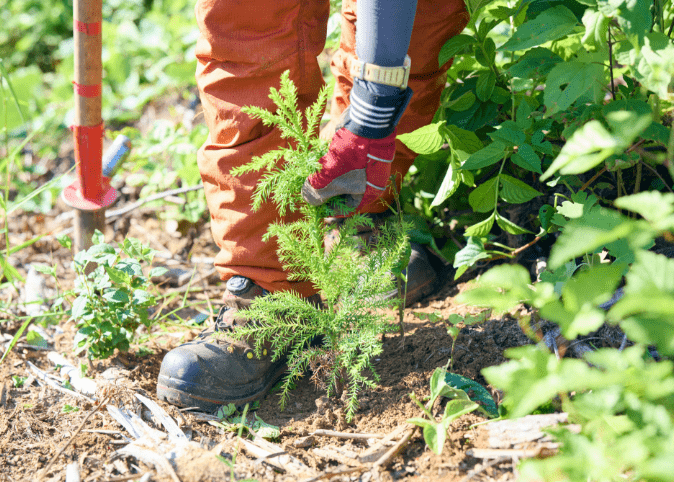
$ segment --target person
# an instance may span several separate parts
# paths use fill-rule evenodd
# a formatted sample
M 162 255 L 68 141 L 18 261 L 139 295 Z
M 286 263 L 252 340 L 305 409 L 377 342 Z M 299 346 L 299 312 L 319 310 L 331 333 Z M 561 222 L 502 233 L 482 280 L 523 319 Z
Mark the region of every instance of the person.
M 258 359 L 249 345 L 212 336 L 217 331 L 225 331 L 244 321 L 236 314 L 254 298 L 278 290 L 292 290 L 306 297 L 316 296 L 310 282 L 289 281 L 276 255 L 276 244 L 261 240 L 269 224 L 283 218 L 270 206 L 253 213 L 250 200 L 261 173 L 251 173 L 234 178 L 229 171 L 285 143 L 278 132 L 241 112 L 242 106 L 255 105 L 271 110 L 275 107 L 268 96 L 270 87 L 278 87 L 281 74 L 287 70 L 298 91 L 298 105 L 303 111 L 315 101 L 324 82 L 317 60 L 325 43 L 330 0 L 260 0 L 254 3 L 235 0 L 198 0 L 195 9 L 200 35 L 196 46 L 198 87 L 210 135 L 198 153 L 198 163 L 211 216 L 211 231 L 220 251 L 214 262 L 221 278 L 227 281 L 222 308 L 215 323 L 197 338 L 170 351 L 163 359 L 157 386 L 157 397 L 180 406 L 195 406 L 208 411 L 227 403 L 241 404 L 262 398 L 285 372 L 284 359 L 272 363 L 270 352 Z M 343 0 L 341 42 L 330 64 L 336 80 L 331 110 L 331 125 L 323 131 L 335 130 L 321 170 L 305 182 L 302 193 L 308 203 L 320 204 L 337 195 L 343 195 L 359 212 L 381 215 L 393 200 L 394 190 L 387 186 L 391 172 L 399 184 L 416 156 L 395 138 L 397 134 L 410 132 L 431 122 L 439 104 L 449 65 L 438 65 L 439 50 L 449 38 L 460 33 L 468 22 L 468 13 L 462 0 Z M 435 275 L 421 247 L 414 245 L 408 272 L 408 304 L 434 283 Z M 295 215 L 288 215 L 285 220 L 292 223 Z

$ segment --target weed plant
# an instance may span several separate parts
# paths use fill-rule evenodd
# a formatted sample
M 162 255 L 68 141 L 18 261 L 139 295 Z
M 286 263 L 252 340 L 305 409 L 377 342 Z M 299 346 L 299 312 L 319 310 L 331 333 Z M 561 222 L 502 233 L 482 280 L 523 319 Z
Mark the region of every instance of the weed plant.
M 150 278 L 164 274 L 167 269 L 160 267 L 152 268 L 147 276 L 143 273 L 143 264 L 151 264 L 155 251 L 132 238 L 125 239 L 118 249 L 103 241 L 103 235 L 97 231 L 93 246 L 87 250 L 78 252 L 75 256 L 73 265 L 78 275 L 74 292 L 77 296 L 72 304 L 71 315 L 78 329 L 74 342 L 78 352 L 85 350 L 90 358 L 107 358 L 117 349 L 123 352 L 127 351 L 136 336 L 136 331 L 141 325 L 150 326 L 152 322 L 149 317 L 148 308 L 156 303 L 155 296 L 149 291 L 151 286 Z
M 245 112 L 280 130 L 289 145 L 267 153 L 232 171 L 235 176 L 260 170 L 264 172 L 253 196 L 253 209 L 258 210 L 271 200 L 282 215 L 299 214 L 299 219 L 292 222 L 281 221 L 270 225 L 264 239 L 277 241 L 279 258 L 292 281 L 310 281 L 324 301 L 323 306 L 317 306 L 292 291 L 275 292 L 255 299 L 250 308 L 242 312 L 250 322 L 235 332 L 236 338 L 253 337 L 257 356 L 268 342 L 272 346 L 274 360 L 287 355 L 289 373 L 283 382 L 281 392 L 281 406 L 286 404 L 290 387 L 308 368 L 314 372 L 314 380 L 330 394 L 347 396 L 347 420 L 351 420 L 358 405 L 357 395 L 365 387 L 374 387 L 378 376 L 370 360 L 382 352 L 381 334 L 392 329 L 389 319 L 377 311 L 391 306 L 384 295 L 395 287 L 391 276 L 407 249 L 406 227 L 401 221 L 382 227 L 375 245 L 363 247 L 355 237 L 357 225 L 374 227 L 370 219 L 358 213 L 346 219 L 340 230 L 340 238 L 328 252 L 324 246 L 324 238 L 329 230 L 323 219 L 335 215 L 335 209 L 344 209 L 343 204 L 313 207 L 304 201 L 300 193 L 304 180 L 320 168 L 319 159 L 327 150 L 327 144 L 317 138 L 316 133 L 327 96 L 325 88 L 316 103 L 303 113 L 298 110 L 296 89 L 285 72 L 281 78 L 280 90 L 272 89 L 270 96 L 277 108 L 274 113 L 255 107 L 246 107 Z

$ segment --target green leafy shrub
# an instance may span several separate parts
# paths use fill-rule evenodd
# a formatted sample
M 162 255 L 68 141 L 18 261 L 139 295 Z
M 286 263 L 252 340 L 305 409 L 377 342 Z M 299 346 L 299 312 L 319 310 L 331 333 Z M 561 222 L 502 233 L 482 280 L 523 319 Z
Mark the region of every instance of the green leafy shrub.
M 98 232 L 94 237 L 94 245 L 87 250 L 76 253 L 73 264 L 78 275 L 74 292 L 77 296 L 72 304 L 71 315 L 78 329 L 74 342 L 78 352 L 85 350 L 90 358 L 107 358 L 117 349 L 124 352 L 128 350 L 139 326 L 150 326 L 152 322 L 149 318 L 148 307 L 153 306 L 156 301 L 150 291 L 151 285 L 149 278 L 163 274 L 167 269 L 159 267 L 151 269 L 147 276 L 143 273 L 143 264 L 151 264 L 155 251 L 132 238 L 128 238 L 117 248 L 103 242 L 102 233 Z
M 449 240 L 436 252 L 455 264 L 457 277 L 481 260 L 517 256 L 525 247 L 560 228 L 549 220 L 561 210 L 558 202 L 582 191 L 594 191 L 599 201 L 608 202 L 627 193 L 653 188 L 663 190 L 674 174 L 674 162 L 668 126 L 671 122 L 672 97 L 670 89 L 674 56 L 670 27 L 674 13 L 670 2 L 585 0 L 575 1 L 522 0 L 508 3 L 471 0 L 465 2 L 472 18 L 465 31 L 446 42 L 438 57 L 441 66 L 454 57 L 441 105 L 432 124 L 398 138 L 419 155 L 402 194 L 410 213 L 417 213 L 432 225 L 426 232 L 442 239 L 457 225 L 465 228 L 466 245 Z M 449 220 L 441 214 L 446 210 L 464 213 Z
M 655 362 L 646 347 L 654 345 L 661 356 L 672 357 L 674 352 L 674 260 L 648 250 L 657 236 L 674 235 L 674 195 L 651 191 L 622 197 L 615 202 L 616 207 L 639 214 L 639 219 L 627 217 L 614 210 L 595 206 L 594 201 L 581 196 L 564 211 L 570 215 L 551 254 L 548 273 L 541 282 L 531 285 L 528 271 L 519 265 L 504 265 L 493 268 L 481 277 L 475 289 L 462 295 L 462 302 L 506 311 L 524 301 L 537 308 L 541 316 L 558 324 L 562 333 L 568 340 L 592 332 L 605 323 L 618 325 L 635 344 L 626 350 L 602 349 L 585 355 L 586 360 L 560 359 L 536 345 L 510 349 L 506 354 L 513 361 L 483 370 L 486 380 L 506 393 L 503 402 L 511 418 L 526 415 L 557 396 L 562 397 L 562 408 L 583 428 L 578 435 L 562 428 L 553 432 L 563 444 L 558 455 L 545 460 L 526 462 L 522 468 L 523 480 L 670 480 L 674 469 L 674 365 L 670 360 Z M 626 282 L 623 297 L 607 313 L 598 306 L 610 299 L 624 274 Z M 595 255 L 605 249 L 616 259 L 611 263 L 592 262 Z M 589 261 L 576 271 L 574 260 L 579 256 Z
M 370 359 L 383 351 L 379 334 L 392 330 L 388 318 L 376 310 L 390 306 L 384 295 L 395 287 L 390 273 L 399 265 L 408 245 L 404 223 L 397 222 L 383 227 L 378 234 L 376 245 L 363 247 L 355 236 L 358 226 L 373 225 L 370 219 L 362 215 L 355 215 L 345 220 L 338 240 L 327 253 L 323 241 L 329 229 L 323 219 L 334 214 L 333 208 L 326 206 L 313 207 L 304 201 L 300 193 L 304 181 L 320 167 L 319 160 L 327 149 L 327 144 L 316 137 L 316 130 L 327 95 L 324 89 L 319 100 L 304 113 L 298 111 L 296 90 L 286 71 L 282 77 L 280 90 L 272 89 L 270 96 L 278 108 L 275 113 L 254 107 L 245 108 L 248 114 L 260 118 L 265 124 L 277 127 L 290 145 L 267 153 L 232 171 L 236 175 L 254 171 L 265 171 L 253 195 L 253 208 L 260 209 L 269 199 L 275 203 L 281 214 L 298 213 L 302 216 L 295 222 L 270 224 L 265 240 L 277 239 L 279 257 L 291 280 L 310 281 L 324 300 L 324 306 L 318 306 L 292 292 L 276 292 L 255 299 L 250 308 L 242 312 L 251 322 L 235 331 L 236 338 L 253 337 L 256 353 L 260 355 L 265 343 L 271 343 L 275 360 L 287 354 L 289 372 L 282 385 L 281 404 L 285 404 L 292 383 L 309 368 L 313 370 L 316 381 L 331 394 L 347 394 L 347 419 L 351 419 L 357 407 L 357 396 L 362 387 L 376 386 L 364 371 L 369 370 L 374 380 L 378 379 Z

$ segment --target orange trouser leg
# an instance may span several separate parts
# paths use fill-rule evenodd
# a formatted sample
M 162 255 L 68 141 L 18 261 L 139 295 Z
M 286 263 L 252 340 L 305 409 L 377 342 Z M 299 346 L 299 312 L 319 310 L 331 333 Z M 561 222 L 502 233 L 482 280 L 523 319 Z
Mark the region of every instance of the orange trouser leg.
M 261 241 L 269 224 L 281 219 L 274 206 L 267 202 L 257 213 L 250 210 L 251 198 L 260 176 L 257 172 L 236 178 L 229 174 L 231 169 L 284 144 L 277 131 L 242 113 L 241 108 L 247 105 L 256 105 L 271 110 L 275 107 L 268 97 L 270 87 L 278 88 L 280 75 L 287 69 L 298 90 L 299 108 L 303 110 L 315 101 L 323 82 L 316 58 L 324 47 L 329 9 L 328 0 L 260 0 L 245 2 L 238 0 L 197 0 L 196 13 L 200 34 L 196 50 L 198 61 L 196 76 L 206 121 L 211 135 L 198 152 L 198 163 L 211 216 L 211 228 L 214 239 L 221 250 L 214 263 L 223 281 L 236 274 L 247 277 L 269 291 L 292 289 L 305 296 L 315 293 L 308 282 L 289 282 L 276 255 L 277 243 Z
M 409 87 L 415 92 L 410 103 L 401 119 L 397 130 L 398 134 L 410 132 L 430 123 L 439 105 L 441 93 L 445 83 L 445 74 L 450 65 L 438 66 L 438 56 L 441 48 L 448 39 L 460 33 L 468 22 L 469 17 L 463 0 L 418 0 L 416 14 L 408 53 L 412 61 Z M 343 17 L 341 35 L 340 48 L 332 58 L 332 71 L 337 80 L 331 110 L 331 124 L 336 122 L 348 105 L 352 81 L 349 71 L 350 59 L 355 56 L 356 0 L 343 0 L 342 13 Z M 417 155 L 397 140 L 395 160 L 392 165 L 392 172 L 400 183 Z M 365 212 L 379 213 L 387 210 L 387 205 L 393 201 L 394 195 L 393 189 L 389 188 L 383 197 L 383 201 L 376 201 L 364 209 Z

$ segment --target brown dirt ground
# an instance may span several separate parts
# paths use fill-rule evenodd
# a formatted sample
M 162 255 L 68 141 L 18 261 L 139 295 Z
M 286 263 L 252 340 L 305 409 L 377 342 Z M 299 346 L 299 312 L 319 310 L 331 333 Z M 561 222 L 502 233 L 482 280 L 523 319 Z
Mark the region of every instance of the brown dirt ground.
M 454 297 L 466 286 L 446 275 L 443 287 L 429 298 L 405 310 L 405 338 L 403 347 L 399 335 L 389 335 L 384 342 L 384 353 L 374 362 L 382 381 L 377 389 L 363 392 L 360 398 L 361 405 L 353 422 L 346 425 L 341 400 L 326 401 L 325 393 L 314 386 L 307 376 L 299 382 L 285 411 L 280 411 L 277 395 L 268 396 L 256 412 L 262 419 L 281 428 L 280 445 L 310 466 L 322 471 L 336 464 L 314 456 L 308 449 L 295 448 L 292 442 L 318 428 L 364 433 L 389 433 L 420 411 L 408 396 L 412 391 L 420 398 L 429 394 L 429 379 L 434 369 L 448 363 L 451 341 L 442 324 L 419 320 L 413 312 L 436 312 L 445 317 L 452 313 L 467 313 L 467 307 L 457 304 Z M 29 376 L 28 360 L 45 371 L 54 373 L 45 351 L 36 351 L 24 345 L 14 348 L 0 367 L 0 384 L 5 393 L 0 409 L 0 480 L 30 480 L 50 462 L 86 417 L 96 406 L 35 382 L 22 388 L 14 388 L 12 376 Z M 471 424 L 484 420 L 480 415 L 469 414 L 454 422 L 441 456 L 431 453 L 419 432 L 383 474 L 384 480 L 460 480 L 480 462 L 466 455 L 466 450 L 481 444 Z M 142 357 L 127 354 L 94 363 L 87 375 L 95 380 L 109 367 L 118 367 L 122 373 L 112 404 L 132 405 L 130 393 L 136 392 L 155 399 L 156 379 L 162 358 L 169 349 L 194 336 L 201 328 L 170 326 L 155 329 L 146 345 L 156 353 Z M 80 432 L 55 463 L 45 480 L 64 480 L 66 464 L 76 461 L 81 465 L 81 480 L 117 480 L 138 473 L 138 478 L 149 469 L 133 458 L 115 458 L 114 453 L 121 446 L 118 434 Z M 513 317 L 507 316 L 463 329 L 456 343 L 453 371 L 486 384 L 479 371 L 483 368 L 503 362 L 503 349 L 528 342 Z M 168 232 L 153 215 L 140 212 L 129 221 L 128 234 L 180 259 L 187 268 L 186 253 L 204 257 L 214 256 L 208 224 L 192 228 L 191 233 Z M 53 240 L 42 241 L 21 252 L 17 265 L 25 275 L 28 262 L 56 264 L 62 288 L 72 287 L 73 277 L 69 266 L 71 254 Z M 162 407 L 185 427 L 191 427 L 194 440 L 206 446 L 232 439 L 233 435 L 197 419 L 187 411 L 181 416 L 176 408 L 159 401 Z M 190 464 L 177 471 L 182 481 L 228 478 L 226 466 L 214 458 L 207 463 Z M 220 282 L 211 278 L 188 294 L 187 302 L 201 302 L 200 306 L 182 313 L 187 318 L 200 312 L 209 313 L 205 299 L 218 300 L 221 291 Z M 72 352 L 73 323 L 62 320 L 58 330 L 47 326 L 54 350 L 63 354 L 77 366 L 79 362 Z M 103 410 L 92 415 L 84 426 L 85 430 L 125 431 Z M 513 474 L 511 464 L 502 464 L 483 471 L 475 480 L 509 480 Z M 364 443 L 317 437 L 316 447 L 334 446 L 361 452 Z M 282 476 L 259 464 L 246 470 L 247 475 L 262 480 L 283 480 Z M 8 316 L 0 325 L 5 338 L 16 332 L 20 323 Z M 35 215 L 25 214 L 15 221 L 20 225 L 36 227 Z M 42 217 L 41 229 L 56 231 L 57 220 Z M 17 293 L 6 289 L 1 296 L 6 302 L 19 301 Z M 163 308 L 166 312 L 180 305 L 182 295 Z M 165 286 L 160 291 L 166 295 L 180 288 Z M 122 234 L 110 229 L 109 235 L 120 241 Z M 208 272 L 208 265 L 199 265 L 199 273 Z M 74 412 L 65 412 L 67 405 L 79 408 Z M 48 279 L 47 292 L 55 287 Z M 436 406 L 436 414 L 444 407 Z
M 49 373 L 55 373 L 44 351 L 36 351 L 20 342 L 0 366 L 0 481 L 33 480 L 65 481 L 66 464 L 79 462 L 81 481 L 109 481 L 136 480 L 152 469 L 133 457 L 121 457 L 114 452 L 125 445 L 121 435 L 130 435 L 103 410 L 97 411 L 96 405 L 34 382 L 15 389 L 12 376 L 29 377 L 28 361 Z M 307 375 L 299 382 L 285 411 L 279 411 L 278 395 L 269 395 L 256 412 L 264 421 L 281 427 L 280 446 L 309 466 L 321 471 L 332 470 L 337 464 L 315 456 L 308 448 L 296 448 L 292 443 L 318 428 L 363 433 L 389 433 L 420 412 L 408 395 L 413 391 L 420 399 L 429 394 L 429 379 L 435 368 L 446 365 L 450 357 L 451 341 L 442 324 L 419 320 L 413 312 L 436 312 L 447 318 L 450 313 L 466 314 L 469 308 L 457 303 L 455 298 L 467 282 L 454 282 L 450 268 L 442 274 L 438 292 L 404 312 L 405 340 L 389 335 L 384 341 L 384 352 L 375 364 L 382 381 L 377 389 L 361 393 L 359 409 L 353 423 L 346 425 L 341 401 L 325 401 L 325 393 L 314 386 Z M 191 307 L 176 312 L 185 320 L 215 311 L 223 286 L 213 275 L 207 259 L 198 265 L 196 258 L 212 258 L 216 253 L 207 220 L 195 225 L 160 221 L 157 211 L 163 207 L 143 207 L 107 227 L 107 240 L 121 241 L 126 236 L 136 237 L 161 253 L 155 262 L 197 273 L 185 300 Z M 472 425 L 485 420 L 481 415 L 469 414 L 453 422 L 441 456 L 431 453 L 419 432 L 379 477 L 383 480 L 504 481 L 516 478 L 512 461 L 489 465 L 466 454 L 469 449 L 489 447 L 486 440 Z M 128 354 L 93 363 L 86 376 L 99 380 L 104 371 L 114 366 L 120 373 L 115 386 L 109 386 L 110 403 L 142 411 L 132 394 L 140 393 L 155 400 L 156 380 L 162 358 L 174 346 L 194 337 L 202 327 L 189 327 L 175 319 L 173 324 L 153 327 L 145 345 L 155 353 L 141 357 Z M 453 371 L 487 385 L 480 372 L 485 367 L 504 362 L 503 350 L 530 342 L 510 314 L 462 329 L 455 346 Z M 10 257 L 10 261 L 25 277 L 30 263 L 56 264 L 61 290 L 73 287 L 72 254 L 49 236 Z M 71 225 L 62 215 L 69 209 L 60 202 L 47 216 L 18 212 L 10 219 L 10 246 L 16 246 L 41 233 L 58 234 Z M 158 402 L 197 443 L 208 449 L 219 443 L 223 454 L 235 454 L 234 435 L 200 420 L 192 414 Z M 230 480 L 230 469 L 210 452 L 203 450 L 189 453 L 178 464 L 176 478 L 153 475 L 152 480 Z M 21 324 L 23 287 L 1 289 L 0 331 L 2 352 Z M 249 477 L 262 481 L 295 480 L 293 476 L 276 472 L 265 463 L 253 463 L 253 459 L 240 454 L 235 464 L 234 479 Z M 45 327 L 51 349 L 65 355 L 76 367 L 80 361 L 71 352 L 75 325 L 64 318 L 58 324 Z M 154 313 L 166 313 L 182 306 L 184 290 L 168 283 L 159 288 L 166 301 Z M 331 446 L 361 452 L 366 444 L 317 436 L 315 447 Z M 332 481 L 375 479 L 368 473 L 332 477 Z M 138 190 L 125 188 L 121 205 L 134 200 Z M 47 279 L 45 294 L 52 299 L 57 287 Z M 43 470 L 70 440 L 47 474 Z M 166 112 L 164 104 L 147 108 L 150 113 Z M 435 414 L 443 411 L 442 403 L 436 403 Z M 114 433 L 96 433 L 91 430 L 108 430 Z M 501 395 L 488 386 L 497 400 Z M 173 103 L 184 102 L 177 94 Z M 66 406 L 77 407 L 78 411 L 68 411 Z M 84 421 L 83 432 L 75 433 Z M 72 159 L 71 151 L 62 155 Z

